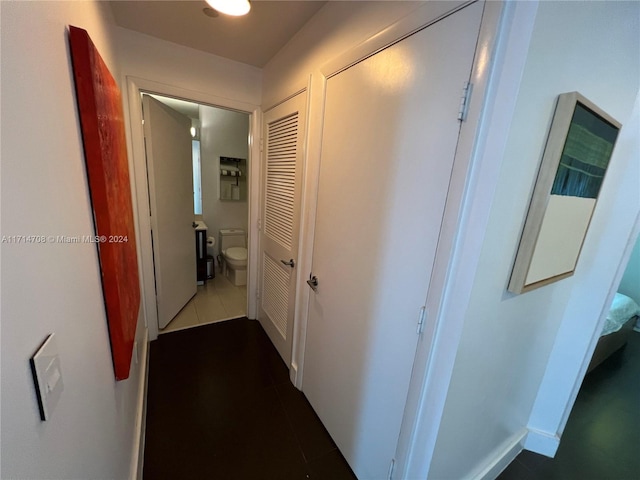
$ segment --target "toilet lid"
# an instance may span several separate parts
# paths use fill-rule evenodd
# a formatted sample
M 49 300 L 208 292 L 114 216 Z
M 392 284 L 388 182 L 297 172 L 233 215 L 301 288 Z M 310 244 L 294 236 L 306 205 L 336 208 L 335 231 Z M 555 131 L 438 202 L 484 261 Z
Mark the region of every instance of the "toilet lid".
M 225 250 L 225 255 L 232 260 L 241 261 L 247 260 L 247 249 L 243 247 L 231 247 Z

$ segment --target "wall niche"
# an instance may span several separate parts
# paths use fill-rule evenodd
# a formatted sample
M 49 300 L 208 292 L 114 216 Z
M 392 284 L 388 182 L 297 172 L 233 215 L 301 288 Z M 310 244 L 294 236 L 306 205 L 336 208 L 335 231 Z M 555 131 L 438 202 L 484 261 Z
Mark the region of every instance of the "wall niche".
M 247 164 L 246 159 L 240 158 L 228 157 L 220 156 L 220 170 L 219 174 L 220 184 L 219 193 L 220 191 L 220 200 L 225 201 L 245 201 L 247 193 L 247 184 L 246 180 Z

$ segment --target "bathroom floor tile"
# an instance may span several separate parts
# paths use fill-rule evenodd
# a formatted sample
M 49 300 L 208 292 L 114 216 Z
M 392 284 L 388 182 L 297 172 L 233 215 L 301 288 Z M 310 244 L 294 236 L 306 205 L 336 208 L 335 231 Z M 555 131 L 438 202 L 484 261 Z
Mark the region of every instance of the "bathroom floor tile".
M 161 334 L 235 318 L 247 316 L 247 286 L 236 286 L 219 274 L 213 279 L 209 279 L 204 285 L 198 285 L 196 294 L 166 328 L 160 331 Z
M 242 295 L 239 289 L 228 289 L 220 293 L 219 297 L 229 317 L 236 317 L 245 316 L 247 313 L 247 306 L 246 308 L 247 300 L 246 295 Z
M 202 324 L 210 323 L 224 319 L 228 319 L 229 317 L 218 294 L 209 294 L 205 293 L 202 295 L 196 295 L 195 302 L 196 311 L 198 315 L 199 323 Z
M 198 295 L 217 295 L 218 293 L 217 288 L 216 290 L 215 284 L 212 280 L 208 280 L 204 285 L 198 285 L 197 290 L 198 288 Z
M 198 325 L 200 322 L 196 311 L 194 298 L 190 300 L 176 316 L 161 333 L 165 333 Z
M 218 273 L 214 279 L 210 280 L 207 283 L 211 282 L 216 289 L 219 290 L 233 289 L 236 288 L 222 273 Z

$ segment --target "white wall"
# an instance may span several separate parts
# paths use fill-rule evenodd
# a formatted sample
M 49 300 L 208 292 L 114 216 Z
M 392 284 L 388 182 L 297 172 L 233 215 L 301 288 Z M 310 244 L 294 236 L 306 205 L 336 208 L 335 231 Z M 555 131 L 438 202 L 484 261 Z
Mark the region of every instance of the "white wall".
M 2 434 L 2 478 L 50 479 L 55 478 L 128 478 L 135 440 L 134 429 L 140 365 L 133 362 L 130 379 L 115 383 L 101 284 L 97 250 L 93 244 L 6 244 L 2 246 L 2 344 L 1 348 Z M 1 2 L 2 79 L 2 235 L 80 235 L 93 233 L 93 224 L 66 29 L 69 24 L 86 29 L 115 77 L 119 78 L 120 68 L 115 56 L 111 15 L 103 2 Z M 65 389 L 51 419 L 45 423 L 40 420 L 29 360 L 46 336 L 56 332 Z M 141 340 L 144 325 L 140 320 L 137 339 Z
M 121 65 L 121 76 L 133 76 L 188 90 L 197 93 L 203 93 L 256 105 L 260 105 L 261 93 L 260 89 L 262 74 L 260 69 L 244 64 L 162 40 L 122 28 L 117 28 L 118 58 Z
M 267 109 L 308 85 L 309 75 L 321 67 L 324 63 L 363 41 L 373 34 L 390 25 L 419 6 L 421 2 L 403 2 L 330 2 L 321 9 L 309 21 L 278 53 L 263 69 L 264 80 L 263 85 L 263 107 Z
M 618 289 L 619 292 L 633 298 L 640 306 L 640 238 L 636 243 Z
M 575 354 L 569 361 L 576 370 L 581 363 L 596 325 L 637 212 L 637 151 L 617 148 L 574 276 L 522 295 L 510 295 L 506 289 L 553 110 L 555 98 L 560 93 L 577 90 L 625 124 L 629 121 L 639 84 L 638 3 L 542 2 L 539 7 L 517 104 L 508 138 L 499 180 L 479 262 L 429 475 L 433 479 L 472 477 L 493 461 L 501 446 L 530 423 L 530 414 L 539 401 L 538 390 L 541 385 L 561 325 L 574 324 L 568 341 Z
M 248 159 L 249 118 L 247 114 L 201 105 L 200 110 L 201 134 L 201 149 L 203 218 L 208 227 L 208 236 L 214 236 L 218 242 L 218 231 L 222 228 L 241 228 L 247 231 L 248 221 L 248 205 L 246 199 L 248 179 L 239 180 L 246 190 L 242 193 L 244 201 L 221 201 L 219 191 L 220 184 L 219 165 L 219 156 Z M 217 243 L 214 251 L 219 252 L 219 243 Z

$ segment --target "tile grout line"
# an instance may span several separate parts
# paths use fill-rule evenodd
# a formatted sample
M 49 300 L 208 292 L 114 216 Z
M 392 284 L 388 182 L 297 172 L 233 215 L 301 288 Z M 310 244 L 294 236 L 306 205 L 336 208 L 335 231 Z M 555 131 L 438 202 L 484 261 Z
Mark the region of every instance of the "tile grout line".
M 246 308 L 242 309 L 235 313 L 229 311 L 223 298 L 232 296 L 235 291 L 239 291 L 242 296 L 246 296 L 246 292 L 242 293 L 240 287 L 231 284 L 228 280 L 224 279 L 229 285 L 219 288 L 212 284 L 210 288 L 213 292 L 208 291 L 206 284 L 203 289 L 198 288 L 195 294 L 165 329 L 160 331 L 160 334 L 170 333 L 187 329 L 202 325 L 206 325 L 222 321 L 247 316 Z M 225 314 L 223 317 L 217 318 L 211 321 L 206 321 L 205 312 L 199 312 L 197 297 L 202 298 L 207 296 L 214 296 L 217 300 Z M 195 313 L 197 323 L 172 328 L 171 325 L 181 314 L 184 309 L 189 307 L 191 303 Z M 220 295 L 223 290 L 230 290 L 229 295 Z

